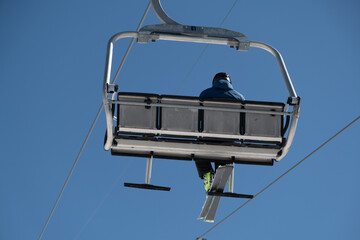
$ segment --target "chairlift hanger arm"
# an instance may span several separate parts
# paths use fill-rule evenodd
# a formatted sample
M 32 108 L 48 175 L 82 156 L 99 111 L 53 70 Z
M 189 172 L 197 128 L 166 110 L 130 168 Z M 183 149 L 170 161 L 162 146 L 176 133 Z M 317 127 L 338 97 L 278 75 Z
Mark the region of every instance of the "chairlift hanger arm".
M 162 23 L 167 24 L 175 24 L 173 25 L 179 24 L 168 16 L 162 7 L 160 0 L 151 0 L 151 3 L 154 11 L 156 15 Z

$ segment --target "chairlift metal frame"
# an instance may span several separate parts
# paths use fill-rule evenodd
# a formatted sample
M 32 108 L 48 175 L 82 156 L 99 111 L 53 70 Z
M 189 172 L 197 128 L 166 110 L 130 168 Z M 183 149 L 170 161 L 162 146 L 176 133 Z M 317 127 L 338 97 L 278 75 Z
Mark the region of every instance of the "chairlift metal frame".
M 155 13 L 163 24 L 151 25 L 142 27 L 138 32 L 131 31 L 118 33 L 111 37 L 107 45 L 107 49 L 104 78 L 102 91 L 103 97 L 103 103 L 105 111 L 107 127 L 104 149 L 109 150 L 116 147 L 114 123 L 113 109 L 114 105 L 123 104 L 138 106 L 167 107 L 188 108 L 192 108 L 200 110 L 209 110 L 214 111 L 219 110 L 224 111 L 244 113 L 271 114 L 280 115 L 290 118 L 289 129 L 288 127 L 287 135 L 281 148 L 274 160 L 279 161 L 287 154 L 293 141 L 299 116 L 300 103 L 300 99 L 297 95 L 293 85 L 284 61 L 279 51 L 270 45 L 261 42 L 251 41 L 242 33 L 219 28 L 192 26 L 181 25 L 172 19 L 166 14 L 161 5 L 159 0 L 152 0 L 152 6 Z M 285 107 L 285 111 L 279 112 L 273 112 L 258 110 L 251 110 L 235 108 L 219 108 L 208 106 L 193 106 L 177 104 L 169 104 L 154 102 L 150 103 L 142 102 L 121 101 L 114 99 L 117 89 L 116 85 L 110 83 L 111 76 L 113 52 L 114 45 L 119 39 L 132 38 L 136 39 L 138 43 L 147 43 L 150 41 L 154 42 L 159 40 L 170 41 L 199 43 L 225 45 L 240 51 L 247 51 L 251 48 L 258 48 L 266 51 L 272 54 L 276 59 L 289 94 L 288 100 Z M 152 155 L 147 162 L 145 185 L 150 185 L 150 181 L 152 161 Z M 232 192 L 234 182 L 230 181 L 230 187 Z M 293 111 L 288 111 L 291 105 Z M 160 129 L 158 133 L 162 133 Z

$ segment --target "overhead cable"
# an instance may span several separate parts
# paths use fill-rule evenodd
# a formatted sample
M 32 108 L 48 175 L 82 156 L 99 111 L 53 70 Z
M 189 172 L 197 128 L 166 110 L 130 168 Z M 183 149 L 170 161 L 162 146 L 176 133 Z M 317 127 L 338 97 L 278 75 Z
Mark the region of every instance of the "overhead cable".
M 79 239 L 79 238 L 88 225 L 93 219 L 99 210 L 116 187 L 118 187 L 118 183 L 121 179 L 125 173 L 130 164 L 133 159 L 129 159 L 123 168 L 121 172 L 112 185 L 106 194 L 93 211 L 90 216 L 83 225 L 74 239 L 75 240 Z
M 58 204 L 66 187 L 73 172 L 84 149 L 91 134 L 99 117 L 101 113 L 103 108 L 103 104 L 102 104 L 99 109 L 97 114 L 85 139 L 80 150 L 72 167 L 60 192 L 58 197 L 46 222 L 38 239 L 38 240 L 42 240 L 41 239 L 49 223 Z M 119 67 L 116 75 L 114 78 L 113 83 L 115 82 L 118 75 L 118 74 L 122 68 L 127 57 L 133 45 L 134 41 L 134 39 L 132 39 L 131 43 L 130 43 L 126 52 Z M 150 0 L 148 5 L 141 20 L 137 29 L 138 30 L 140 29 L 149 10 L 151 5 L 151 0 Z
M 120 65 L 119 66 L 114 78 L 112 82 L 113 85 L 115 83 L 118 76 L 123 66 L 134 43 L 135 39 L 133 37 L 124 56 Z M 151 6 L 151 0 L 150 0 L 139 24 L 136 30 L 138 33 L 146 17 Z
M 73 165 L 70 171 L 62 188 L 56 201 L 48 218 L 46 222 L 38 239 L 38 240 L 42 240 L 41 239 L 49 223 L 58 204 L 67 185 L 72 174 L 84 149 L 89 138 L 98 119 L 102 110 L 103 106 L 102 104 L 95 118 L 87 135 L 85 139 Z
M 311 156 L 330 142 L 352 125 L 357 121 L 360 119 L 360 116 L 356 118 L 342 129 L 322 144 L 317 148 L 296 164 L 284 173 L 279 177 L 273 181 L 259 192 L 251 199 L 250 199 L 236 209 L 228 215 L 207 231 L 204 233 L 199 237 L 196 239 L 203 239 L 203 237 L 213 230 L 241 209 L 268 189 L 282 178 L 293 170 L 306 160 Z

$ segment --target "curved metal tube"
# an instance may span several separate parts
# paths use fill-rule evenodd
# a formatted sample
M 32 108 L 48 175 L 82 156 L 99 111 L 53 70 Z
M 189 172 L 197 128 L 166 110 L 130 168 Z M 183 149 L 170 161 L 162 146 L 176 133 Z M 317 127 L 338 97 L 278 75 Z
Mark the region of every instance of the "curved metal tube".
M 293 114 L 295 114 L 291 117 L 291 121 L 287 138 L 286 142 L 281 152 L 277 158 L 274 160 L 279 161 L 284 157 L 285 157 L 289 150 L 295 135 L 296 127 L 297 129 L 297 124 L 299 116 L 299 111 L 300 107 L 299 105 L 295 105 L 294 107 Z
M 104 78 L 103 85 L 103 103 L 105 111 L 107 126 L 107 137 L 105 141 L 104 148 L 105 150 L 109 150 L 111 147 L 112 142 L 113 138 L 113 121 L 111 108 L 111 104 L 109 104 L 109 94 L 107 90 L 108 85 L 110 84 L 111 70 L 113 53 L 113 49 L 114 43 L 120 39 L 125 38 L 137 38 L 139 34 L 136 32 L 123 32 L 115 35 L 110 39 L 107 45 L 107 50 L 105 66 Z
M 179 23 L 178 23 L 169 17 L 165 12 L 161 5 L 160 0 L 151 0 L 152 6 L 154 11 L 156 15 L 162 23 L 167 24 L 174 24 L 179 25 Z
M 290 96 L 291 97 L 296 98 L 297 96 L 290 77 L 283 59 L 279 51 L 269 45 L 260 42 L 256 42 L 252 41 L 251 43 L 250 41 L 250 47 L 260 48 L 269 52 L 275 57 L 277 61 L 279 66 Z M 274 160 L 279 161 L 286 155 L 289 150 L 295 135 L 299 114 L 299 109 L 300 109 L 299 105 L 295 105 L 294 107 L 293 114 L 291 118 L 291 120 L 286 142 L 281 152 L 277 158 Z
M 280 52 L 271 46 L 264 43 L 252 41 L 250 43 L 250 47 L 253 47 L 262 49 L 267 51 L 271 53 L 276 59 L 280 68 L 282 75 L 285 81 L 285 83 L 289 92 L 290 96 L 296 98 L 297 96 L 290 77 L 287 70 L 286 66 L 280 53 Z

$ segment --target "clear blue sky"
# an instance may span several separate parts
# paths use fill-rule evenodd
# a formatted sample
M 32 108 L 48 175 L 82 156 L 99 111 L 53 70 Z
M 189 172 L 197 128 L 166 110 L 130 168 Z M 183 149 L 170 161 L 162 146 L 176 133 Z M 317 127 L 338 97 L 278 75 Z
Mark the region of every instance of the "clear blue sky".
M 50 0 L 20 1 L 0 0 L 0 240 L 37 239 L 43 227 L 102 101 L 101 91 L 104 69 L 106 45 L 109 38 L 118 32 L 135 30 L 149 0 L 126 1 L 122 0 L 68 0 L 58 1 Z M 248 166 L 236 165 L 235 190 L 240 193 L 255 194 L 355 118 L 360 115 L 360 3 L 356 0 L 307 0 L 299 1 L 277 0 L 256 0 L 252 1 L 238 1 L 222 27 L 244 33 L 251 40 L 265 42 L 275 47 L 282 53 L 297 92 L 302 98 L 301 116 L 293 145 L 288 156 L 271 167 Z M 154 160 L 152 183 L 173 187 L 170 192 L 156 192 L 125 189 L 122 182 L 144 182 L 145 159 L 112 156 L 103 150 L 105 120 L 103 112 L 42 239 L 54 240 L 77 239 L 194 239 L 214 225 L 197 220 L 205 197 L 202 183 L 198 178 L 193 162 Z M 294 171 L 206 236 L 207 239 L 360 239 L 360 160 L 359 147 L 360 123 L 358 122 Z M 235 88 L 249 100 L 285 101 L 288 95 L 275 59 L 265 52 L 252 49 L 245 54 L 223 46 L 210 46 L 192 72 L 186 77 L 204 47 L 198 44 L 159 42 L 146 45 L 135 45 L 117 81 L 122 91 L 129 91 L 196 96 L 209 85 L 215 72 L 226 71 L 231 75 Z M 233 4 L 234 0 L 211 1 L 191 0 L 175 1 L 163 0 L 163 5 L 170 17 L 183 24 L 218 27 Z M 245 200 L 222 199 L 217 216 L 217 222 L 246 201 Z M 114 60 L 117 65 L 130 41 L 124 40 L 115 45 L 117 54 Z M 144 24 L 160 23 L 151 10 Z

